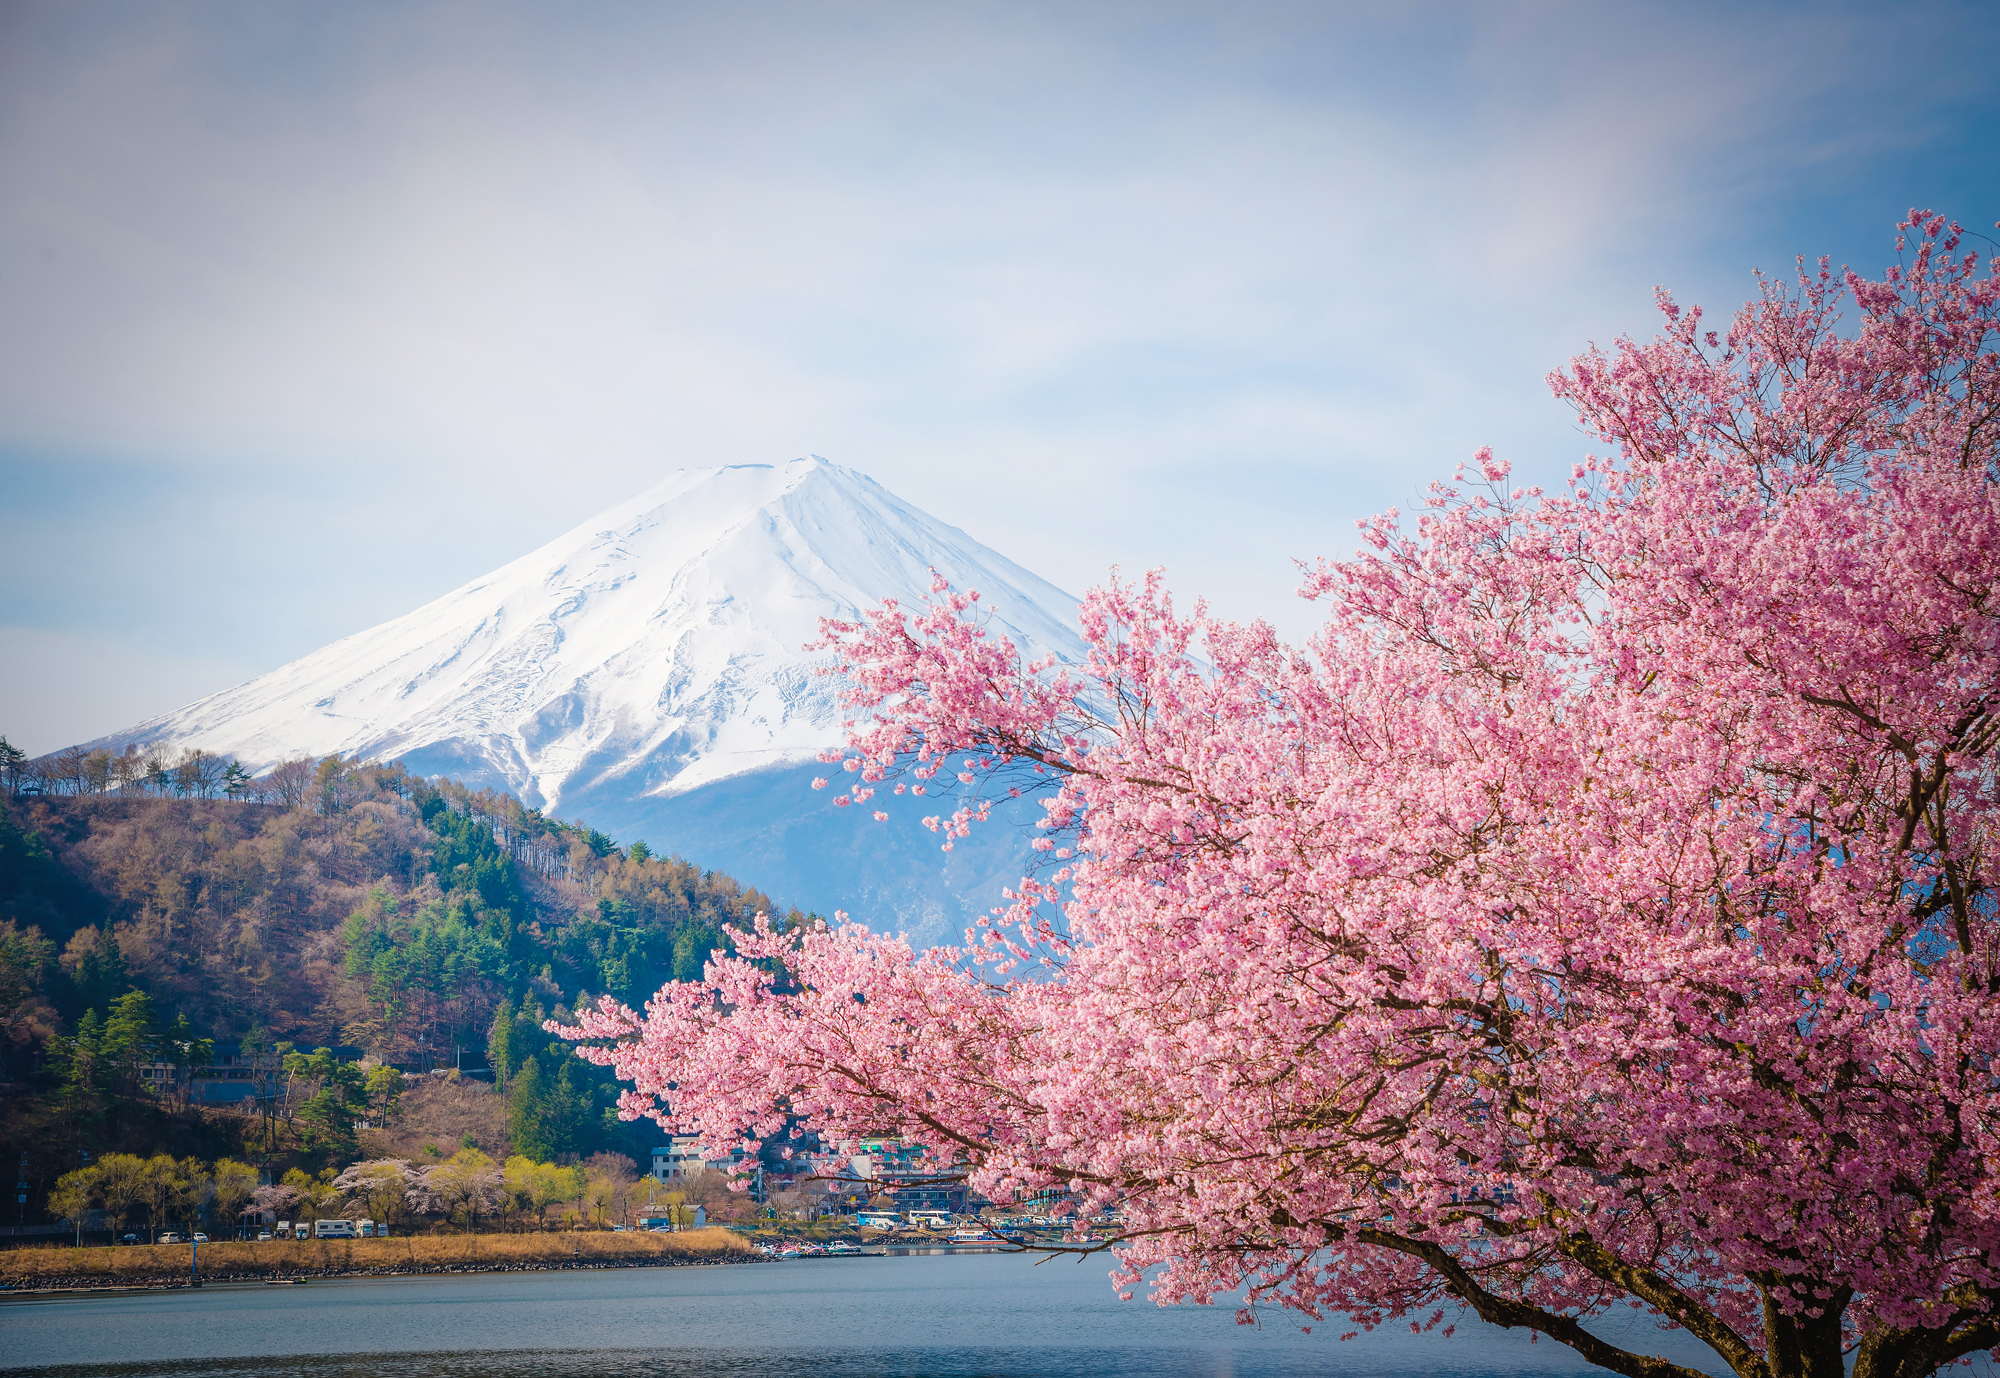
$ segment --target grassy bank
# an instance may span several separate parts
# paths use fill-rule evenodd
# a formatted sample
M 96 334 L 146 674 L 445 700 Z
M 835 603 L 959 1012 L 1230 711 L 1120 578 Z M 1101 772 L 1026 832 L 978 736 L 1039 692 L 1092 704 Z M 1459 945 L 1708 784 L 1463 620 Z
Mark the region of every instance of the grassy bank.
M 252 1281 L 276 1278 L 676 1265 L 751 1261 L 758 1252 L 740 1236 L 720 1227 L 666 1234 L 608 1232 L 407 1236 L 400 1238 L 249 1243 L 225 1242 L 200 1246 L 201 1275 L 204 1281 Z M 191 1250 L 186 1244 L 87 1248 L 37 1247 L 0 1251 L 0 1284 L 15 1288 L 163 1285 L 186 1284 Z

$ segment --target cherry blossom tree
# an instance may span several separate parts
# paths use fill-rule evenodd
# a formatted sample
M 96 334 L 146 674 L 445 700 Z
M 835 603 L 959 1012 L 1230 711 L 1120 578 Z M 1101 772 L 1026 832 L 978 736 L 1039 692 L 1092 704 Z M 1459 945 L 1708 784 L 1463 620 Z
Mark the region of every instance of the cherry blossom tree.
M 443 1162 L 422 1171 L 420 1179 L 407 1189 L 405 1200 L 420 1212 L 438 1214 L 463 1220 L 468 1229 L 476 1229 L 481 1214 L 493 1214 L 501 1208 L 505 1193 L 501 1171 L 489 1156 L 475 1148 L 464 1148 Z
M 400 1219 L 412 1193 L 424 1184 L 425 1176 L 408 1161 L 399 1159 L 378 1159 L 355 1162 L 333 1180 L 333 1187 L 344 1196 L 353 1198 L 356 1206 L 370 1218 L 385 1225 L 391 1224 Z
M 1084 664 L 1028 663 L 982 619 L 978 594 L 937 583 L 930 604 L 828 626 L 855 714 L 839 797 L 868 826 L 911 804 L 948 847 L 1011 792 L 1042 801 L 1044 862 L 958 948 L 919 952 L 851 925 L 783 932 L 762 921 L 696 983 L 667 985 L 641 1014 L 607 1001 L 568 1032 L 632 1083 L 623 1113 L 703 1131 L 712 1149 L 792 1123 L 834 1142 L 890 1133 L 919 1141 L 990 1196 L 1060 1186 L 1121 1212 L 1118 1285 L 1176 1303 L 1243 1295 L 1357 1328 L 1481 1321 L 1538 1332 L 1624 1375 L 1692 1373 L 1589 1322 L 1628 1306 L 1693 1335 L 1743 1378 L 1914 1376 L 2000 1345 L 1995 1050 L 2000 1031 L 2000 925 L 1994 897 L 2000 550 L 2000 290 L 1954 224 L 1914 212 L 1883 280 L 1805 265 L 1717 325 L 1662 294 L 1663 335 L 1584 354 L 1550 380 L 1599 445 L 1560 493 L 1511 486 L 1507 464 L 1484 451 L 1415 516 L 1365 522 L 1363 552 L 1304 573 L 1327 618 L 1307 647 L 1175 605 L 1157 576 L 1104 586 L 1083 603 Z
M 274 1222 L 277 1216 L 291 1213 L 304 1198 L 296 1186 L 279 1183 L 257 1186 L 253 1191 L 249 1205 L 240 1212 L 242 1216 L 260 1219 L 266 1215 L 272 1215 Z

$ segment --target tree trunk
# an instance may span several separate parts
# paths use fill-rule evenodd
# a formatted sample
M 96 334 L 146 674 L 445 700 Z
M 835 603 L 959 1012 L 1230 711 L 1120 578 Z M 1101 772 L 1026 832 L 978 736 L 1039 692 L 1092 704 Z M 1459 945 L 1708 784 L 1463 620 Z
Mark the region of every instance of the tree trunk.
M 1780 1312 L 1767 1293 L 1764 1308 L 1768 1361 L 1774 1378 L 1847 1378 L 1842 1339 L 1842 1319 L 1848 1298 L 1842 1296 L 1829 1303 L 1820 1317 L 1788 1316 Z

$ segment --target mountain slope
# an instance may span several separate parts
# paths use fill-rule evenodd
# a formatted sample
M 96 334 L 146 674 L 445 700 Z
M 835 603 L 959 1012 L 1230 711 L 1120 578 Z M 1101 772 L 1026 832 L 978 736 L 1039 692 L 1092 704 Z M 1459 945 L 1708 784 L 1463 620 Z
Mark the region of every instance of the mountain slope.
M 398 619 L 343 639 L 254 680 L 92 743 L 205 747 L 259 768 L 304 754 L 362 753 L 512 791 L 528 803 L 731 870 L 792 902 L 827 910 L 838 907 L 938 937 L 955 933 L 957 915 L 993 902 L 988 882 L 1009 872 L 1018 841 L 1006 828 L 957 859 L 939 856 L 932 835 L 857 838 L 852 817 L 797 796 L 815 754 L 841 740 L 833 683 L 812 671 L 822 658 L 802 651 L 822 616 L 851 617 L 891 596 L 915 605 L 936 567 L 956 584 L 980 589 L 997 627 L 1029 652 L 1079 656 L 1072 597 L 854 472 L 815 458 L 786 464 L 682 471 L 529 554 Z

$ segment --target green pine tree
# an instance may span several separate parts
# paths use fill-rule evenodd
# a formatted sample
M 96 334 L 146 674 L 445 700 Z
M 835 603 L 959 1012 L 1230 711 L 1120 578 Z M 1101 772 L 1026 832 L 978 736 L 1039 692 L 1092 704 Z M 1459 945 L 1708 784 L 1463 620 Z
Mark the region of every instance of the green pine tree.
M 77 1004 L 85 1008 L 108 1012 L 112 1004 L 133 987 L 128 966 L 116 937 L 107 927 L 97 931 L 96 943 L 85 952 L 72 979 L 72 991 Z
M 515 1009 L 511 1000 L 503 1000 L 497 1009 L 490 1029 L 487 1050 L 488 1062 L 499 1084 L 504 1085 L 514 1073 L 518 1062 L 514 1049 Z
M 212 1065 L 214 1058 L 214 1045 L 211 1039 L 198 1037 L 184 1012 L 177 1014 L 174 1024 L 162 1035 L 165 1055 L 177 1065 L 195 1067 Z
M 52 1047 L 61 1061 L 55 1070 L 72 1096 L 84 1100 L 92 1098 L 102 1087 L 102 1022 L 95 1010 L 87 1010 L 79 1021 L 74 1039 L 56 1040 Z
M 162 1053 L 156 1010 L 151 997 L 144 992 L 133 990 L 113 1001 L 100 1043 L 102 1064 L 109 1079 L 109 1088 L 120 1095 L 133 1096 L 139 1092 L 141 1064 L 157 1059 Z
M 546 1129 L 546 1100 L 540 1061 L 531 1056 L 523 1060 L 514 1074 L 508 1093 L 508 1121 L 509 1137 L 516 1152 L 541 1161 L 551 1160 L 556 1151 L 551 1144 Z
M 589 1086 L 578 1077 L 576 1059 L 566 1056 L 555 1080 L 555 1086 L 546 1099 L 543 1120 L 545 1137 L 552 1149 L 551 1156 L 562 1154 L 583 1154 L 589 1151 L 593 1128 L 592 1099 Z
M 350 1103 L 340 1087 L 328 1085 L 309 1098 L 301 1107 L 298 1113 L 302 1149 L 308 1154 L 324 1154 L 331 1160 L 344 1163 L 356 1155 L 355 1123 L 357 1107 Z

